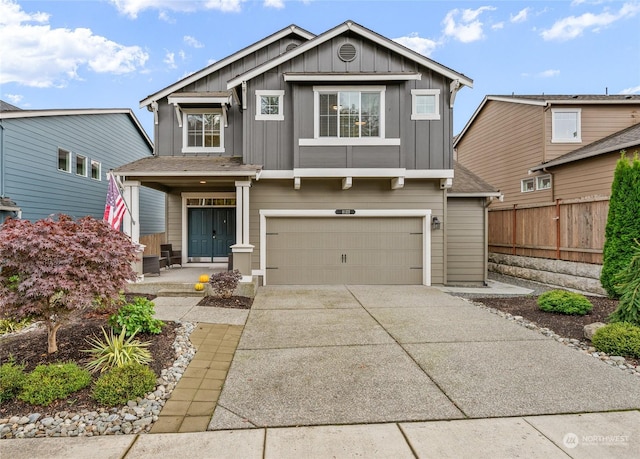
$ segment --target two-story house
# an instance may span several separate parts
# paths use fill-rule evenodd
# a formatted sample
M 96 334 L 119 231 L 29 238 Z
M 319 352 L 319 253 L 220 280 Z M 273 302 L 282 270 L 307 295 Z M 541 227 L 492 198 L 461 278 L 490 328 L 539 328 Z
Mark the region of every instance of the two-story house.
M 104 212 L 108 182 L 105 177 L 109 170 L 130 161 L 151 156 L 153 152 L 153 144 L 136 117 L 130 109 L 77 109 L 23 110 L 3 102 L 0 106 L 0 197 L 4 202 L 0 207 L 0 220 L 10 216 L 34 221 L 55 214 L 66 214 L 75 217 L 93 216 L 101 219 Z M 140 196 L 141 209 L 134 226 L 139 235 L 164 233 L 164 194 L 151 189 L 143 189 Z
M 622 151 L 632 155 L 640 144 L 640 95 L 505 95 L 501 96 L 486 96 L 454 142 L 456 157 L 460 163 L 504 193 L 504 201 L 492 204 L 489 214 L 489 251 L 493 254 L 504 254 L 541 259 L 553 259 L 595 265 L 601 264 L 608 204 L 615 167 Z M 587 273 L 595 285 L 592 291 L 598 291 L 599 266 L 565 266 L 560 276 L 579 277 L 578 273 Z M 528 264 L 528 269 L 556 269 L 556 265 L 545 266 L 542 261 L 510 260 L 504 256 L 491 256 L 492 261 L 519 265 Z M 521 273 L 539 280 L 548 280 L 535 273 Z
M 484 282 L 486 269 L 485 208 L 487 198 L 499 194 L 481 181 L 471 181 L 447 198 L 455 177 L 452 150 L 452 110 L 457 90 L 473 83 L 469 78 L 349 20 L 317 36 L 294 24 L 143 99 L 140 105 L 154 112 L 156 154 L 116 169 L 128 190 L 149 186 L 167 193 L 167 239 L 181 250 L 185 262 L 224 261 L 232 251 L 234 267 L 240 269 L 246 281 L 258 275 L 264 284 L 443 284 L 450 278 L 462 281 Z M 448 266 L 447 236 L 449 232 L 469 258 L 464 262 L 457 252 Z M 476 240 L 473 248 L 464 245 Z

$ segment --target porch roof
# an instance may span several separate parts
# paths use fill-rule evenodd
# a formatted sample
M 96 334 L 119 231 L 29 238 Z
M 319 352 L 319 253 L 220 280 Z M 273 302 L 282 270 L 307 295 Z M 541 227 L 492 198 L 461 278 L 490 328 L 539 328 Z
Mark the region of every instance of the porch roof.
M 263 167 L 259 165 L 243 164 L 242 158 L 236 157 L 182 156 L 156 156 L 140 159 L 114 169 L 114 173 L 119 176 L 154 177 L 195 177 L 205 176 L 216 177 L 233 176 L 254 177 Z

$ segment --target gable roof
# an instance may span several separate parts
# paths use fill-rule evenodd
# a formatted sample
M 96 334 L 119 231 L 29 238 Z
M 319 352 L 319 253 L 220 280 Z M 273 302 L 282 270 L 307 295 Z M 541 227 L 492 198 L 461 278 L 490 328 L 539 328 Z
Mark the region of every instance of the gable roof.
M 271 35 L 228 56 L 202 69 L 155 93 L 148 96 L 140 102 L 140 108 L 148 106 L 152 103 L 169 95 L 211 74 L 232 63 L 237 61 L 258 50 L 290 35 L 297 35 L 304 39 L 309 40 L 315 37 L 315 35 L 293 24 Z
M 154 147 L 151 140 L 135 115 L 131 109 L 119 109 L 48 109 L 30 110 L 0 111 L 0 120 L 5 119 L 14 119 L 44 117 L 65 116 L 97 115 L 110 114 L 123 114 L 128 116 L 151 150 L 153 151 Z
M 623 104 L 640 104 L 640 95 L 534 95 L 513 95 L 487 95 L 480 104 L 469 119 L 460 133 L 454 137 L 454 147 L 462 138 L 475 119 L 489 101 L 495 101 L 536 106 L 544 106 L 561 104 L 566 105 L 600 105 Z
M 265 72 L 318 46 L 345 32 L 350 31 L 370 40 L 425 67 L 429 68 L 453 80 L 458 80 L 460 84 L 465 85 L 469 87 L 473 87 L 473 80 L 451 69 L 407 48 L 352 21 L 349 20 L 300 45 L 288 52 L 266 62 L 244 73 L 239 75 L 227 82 L 227 89 L 230 89 Z
M 452 197 L 500 197 L 501 193 L 492 186 L 463 166 L 458 161 L 454 161 L 454 177 L 451 189 L 447 192 L 447 196 Z
M 0 112 L 10 111 L 14 111 L 21 110 L 20 108 L 10 104 L 2 100 L 0 100 Z
M 555 159 L 531 168 L 531 172 L 542 170 L 546 168 L 553 167 L 608 153 L 619 151 L 634 146 L 640 146 L 640 123 L 638 123 L 578 149 L 563 155 Z

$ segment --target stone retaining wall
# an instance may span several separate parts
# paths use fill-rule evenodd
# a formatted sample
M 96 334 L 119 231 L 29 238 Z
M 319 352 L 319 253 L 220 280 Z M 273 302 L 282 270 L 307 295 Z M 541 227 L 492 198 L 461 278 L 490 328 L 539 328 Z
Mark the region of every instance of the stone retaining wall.
M 606 292 L 600 284 L 601 265 L 519 256 L 494 253 L 489 253 L 488 271 L 566 288 L 573 289 L 606 296 Z

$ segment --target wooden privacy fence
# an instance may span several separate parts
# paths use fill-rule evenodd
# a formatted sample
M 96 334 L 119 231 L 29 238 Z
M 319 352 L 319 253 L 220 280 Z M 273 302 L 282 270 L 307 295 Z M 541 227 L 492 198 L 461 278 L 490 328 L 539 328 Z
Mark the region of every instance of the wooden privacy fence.
M 608 214 L 609 197 L 574 200 L 557 200 L 553 203 L 516 206 L 505 208 L 489 208 L 488 226 L 489 230 L 488 241 L 490 252 L 541 258 L 545 258 L 588 263 L 602 264 L 602 256 L 606 223 Z

